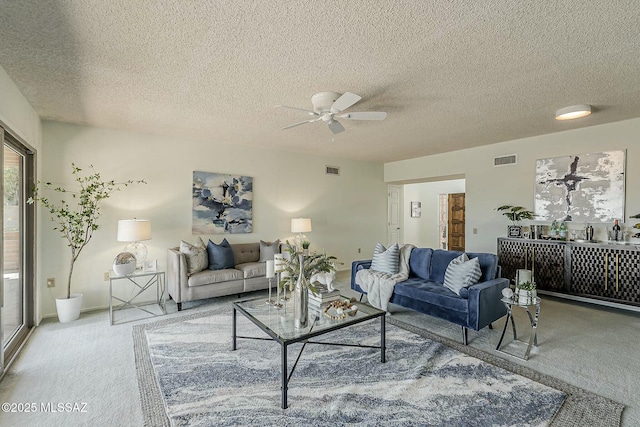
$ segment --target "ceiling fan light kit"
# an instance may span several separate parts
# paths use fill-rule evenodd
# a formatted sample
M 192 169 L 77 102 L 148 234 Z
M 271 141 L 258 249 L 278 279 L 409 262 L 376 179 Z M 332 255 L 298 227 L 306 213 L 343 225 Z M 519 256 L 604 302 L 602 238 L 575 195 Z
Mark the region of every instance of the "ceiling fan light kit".
M 556 120 L 562 121 L 575 119 L 587 116 L 591 114 L 591 106 L 582 104 L 583 105 L 576 105 L 567 107 L 557 110 L 556 115 Z
M 344 127 L 336 118 L 351 120 L 384 120 L 387 115 L 385 112 L 356 112 L 339 114 L 361 100 L 360 96 L 347 91 L 343 94 L 333 92 L 319 92 L 312 96 L 311 100 L 313 107 L 313 111 L 282 105 L 276 105 L 276 107 L 292 109 L 305 112 L 309 115 L 316 117 L 311 119 L 299 122 L 284 127 L 281 129 L 287 129 L 308 123 L 319 121 L 326 123 L 331 131 L 335 134 L 345 131 Z

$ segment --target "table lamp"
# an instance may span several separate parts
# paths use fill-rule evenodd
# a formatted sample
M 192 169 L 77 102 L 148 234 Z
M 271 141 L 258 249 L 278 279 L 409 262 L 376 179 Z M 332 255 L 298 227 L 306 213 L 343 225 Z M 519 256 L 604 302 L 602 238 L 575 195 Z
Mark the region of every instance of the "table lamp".
M 138 268 L 143 266 L 148 252 L 146 246 L 140 241 L 151 240 L 151 224 L 149 220 L 144 220 L 135 219 L 131 220 L 118 220 L 117 241 L 130 243 L 125 246 L 124 251 L 132 253 L 136 258 Z
M 312 231 L 311 220 L 310 218 L 292 218 L 291 221 L 291 233 L 298 233 L 294 240 L 298 252 L 302 252 L 302 242 L 306 241 L 307 237 L 302 233 L 310 232 Z

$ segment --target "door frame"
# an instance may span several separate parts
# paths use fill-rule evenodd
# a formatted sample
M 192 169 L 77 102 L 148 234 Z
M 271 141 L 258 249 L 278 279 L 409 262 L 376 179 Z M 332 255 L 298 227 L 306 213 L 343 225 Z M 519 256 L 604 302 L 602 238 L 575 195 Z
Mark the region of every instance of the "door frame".
M 0 342 L 2 346 L 0 350 L 0 379 L 16 357 L 37 324 L 36 314 L 37 310 L 37 298 L 38 294 L 36 285 L 37 281 L 36 256 L 36 205 L 25 203 L 33 194 L 33 189 L 36 182 L 37 158 L 35 149 L 12 131 L 0 119 L 0 140 L 3 145 L 3 149 L 0 153 L 0 163 L 4 166 L 4 148 L 5 144 L 22 155 L 24 160 L 23 171 L 25 180 L 22 184 L 22 208 L 23 234 L 21 238 L 23 285 L 23 315 L 24 323 L 18 335 L 19 340 L 13 343 L 8 349 L 7 353 L 9 357 L 5 358 L 4 339 L 0 331 Z M 4 292 L 4 276 L 3 267 L 0 262 L 0 321 L 1 321 Z M 4 232 L 4 209 L 0 206 L 0 226 Z M 0 182 L 0 193 L 4 193 L 3 178 Z M 0 251 L 4 250 L 4 239 L 0 240 Z

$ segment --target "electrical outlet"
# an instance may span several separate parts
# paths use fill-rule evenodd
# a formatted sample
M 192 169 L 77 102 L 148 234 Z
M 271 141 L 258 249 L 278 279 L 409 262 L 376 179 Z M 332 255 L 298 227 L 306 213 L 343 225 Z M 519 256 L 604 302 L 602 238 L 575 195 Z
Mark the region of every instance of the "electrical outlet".
M 473 233 L 474 235 L 477 234 L 478 231 L 477 228 L 473 228 Z
M 50 288 L 55 287 L 55 278 L 48 278 L 47 281 L 47 287 Z
M 361 248 L 358 248 L 358 252 L 360 255 L 361 251 Z
M 104 275 L 104 281 L 109 281 L 110 277 L 110 276 L 109 272 L 105 272 Z

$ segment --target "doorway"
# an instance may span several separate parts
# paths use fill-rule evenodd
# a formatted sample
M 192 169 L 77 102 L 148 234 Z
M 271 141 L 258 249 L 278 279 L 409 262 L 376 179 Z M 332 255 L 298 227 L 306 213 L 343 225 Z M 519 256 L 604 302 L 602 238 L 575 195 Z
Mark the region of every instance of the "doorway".
M 448 232 L 448 246 L 449 250 L 465 252 L 465 193 L 448 194 Z
M 35 301 L 34 296 L 35 270 L 34 266 L 35 242 L 35 208 L 25 202 L 31 196 L 35 178 L 34 153 L 22 143 L 0 127 L 0 139 L 3 143 L 0 159 L 2 163 L 2 194 L 3 198 L 2 215 L 3 238 L 1 245 L 3 255 L 0 267 L 0 336 L 2 344 L 2 353 L 0 357 L 0 368 L 4 369 L 9 362 L 15 356 L 34 324 Z

